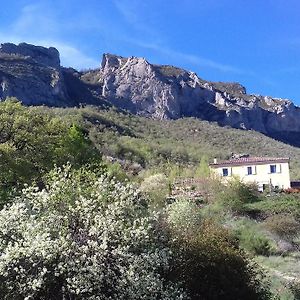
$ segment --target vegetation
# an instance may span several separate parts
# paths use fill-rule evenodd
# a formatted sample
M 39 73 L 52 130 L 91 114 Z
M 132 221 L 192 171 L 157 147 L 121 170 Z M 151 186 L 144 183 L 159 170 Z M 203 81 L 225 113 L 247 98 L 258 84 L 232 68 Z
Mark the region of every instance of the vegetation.
M 178 166 L 181 170 L 181 175 L 190 170 L 189 175 L 195 176 L 195 172 L 201 160 L 210 161 L 215 157 L 222 159 L 226 159 L 234 153 L 246 153 L 255 156 L 291 157 L 291 179 L 300 179 L 300 149 L 277 141 L 256 132 L 234 129 L 227 127 L 221 127 L 216 124 L 193 118 L 187 118 L 175 120 L 154 120 L 121 112 L 114 109 L 100 110 L 94 107 L 87 107 L 77 111 L 83 118 L 85 127 L 89 130 L 91 139 L 105 155 L 116 157 L 138 163 L 147 168 L 155 169 L 155 173 L 163 173 L 170 169 L 170 163 L 173 167 Z M 68 112 L 73 113 L 72 109 L 63 111 L 64 115 Z
M 0 104 L 0 184 L 2 202 L 4 201 L 13 189 L 20 189 L 25 183 L 29 184 L 35 182 L 42 185 L 42 177 L 56 165 L 60 165 L 69 162 L 76 167 L 99 160 L 99 153 L 88 138 L 87 133 L 81 126 L 74 124 L 76 118 L 63 118 L 55 115 L 48 111 L 46 112 L 40 108 L 27 108 L 22 106 L 17 100 L 13 99 Z
M 292 176 L 297 179 L 300 174 L 300 150 L 268 138 L 258 133 L 231 129 L 191 118 L 172 121 L 156 121 L 132 115 L 112 108 L 102 109 L 91 107 L 65 109 L 38 107 L 24 107 L 14 98 L 0 104 L 0 203 L 0 299 L 43 299 L 47 300 L 116 299 L 297 299 L 299 292 L 297 282 L 288 279 L 300 277 L 298 268 L 300 241 L 300 194 L 258 194 L 256 186 L 249 186 L 236 180 L 225 186 L 209 177 L 208 163 L 213 157 L 228 158 L 233 152 L 292 157 Z M 185 187 L 188 193 L 175 193 L 176 181 L 194 177 L 195 182 Z M 174 71 L 166 66 L 165 72 Z
M 151 299 L 184 299 L 184 294 L 178 286 L 164 280 L 164 272 L 168 271 L 170 251 L 165 245 L 163 232 L 159 230 L 157 216 L 148 212 L 145 202 L 130 185 L 123 185 L 102 176 L 95 180 L 94 175 L 84 171 L 72 172 L 67 168 L 54 172 L 45 190 L 39 191 L 32 187 L 22 192 L 21 196 L 10 206 L 2 210 L 0 214 L 0 250 L 2 254 L 0 258 L 0 293 L 4 299 Z

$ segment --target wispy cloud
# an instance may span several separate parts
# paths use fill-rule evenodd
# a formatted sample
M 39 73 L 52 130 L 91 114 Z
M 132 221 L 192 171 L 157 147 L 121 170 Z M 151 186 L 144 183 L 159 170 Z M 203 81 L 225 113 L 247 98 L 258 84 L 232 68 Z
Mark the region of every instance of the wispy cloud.
M 41 4 L 34 4 L 30 5 L 27 5 L 22 8 L 20 14 L 17 19 L 12 22 L 10 30 L 19 34 L 27 36 L 28 35 L 56 34 L 59 29 L 58 23 L 52 10 L 46 7 Z
M 152 50 L 154 54 L 166 56 L 166 63 L 170 57 L 174 60 L 197 67 L 204 67 L 213 69 L 225 73 L 244 74 L 251 75 L 251 73 L 229 64 L 224 64 L 198 54 L 188 53 L 178 50 L 174 50 L 169 44 L 167 38 L 159 31 L 145 21 L 147 9 L 147 4 L 143 2 L 135 0 L 111 0 L 117 11 L 123 19 L 123 23 L 128 25 L 128 30 L 123 31 L 121 27 L 113 28 L 104 25 L 109 25 L 110 20 L 103 18 L 97 22 L 93 18 L 92 23 L 92 27 L 111 28 L 106 30 L 100 30 L 104 43 L 110 44 L 113 39 L 119 43 L 127 43 L 145 49 Z M 48 47 L 53 46 L 60 50 L 62 64 L 66 66 L 72 66 L 76 68 L 86 68 L 98 66 L 101 61 L 84 53 L 82 47 L 76 46 L 72 43 L 63 35 L 67 28 L 73 32 L 78 24 L 73 24 L 72 20 L 68 20 L 62 21 L 56 10 L 45 5 L 43 1 L 33 5 L 27 5 L 22 8 L 18 17 L 12 21 L 8 31 L 0 30 L 0 42 L 11 42 L 18 43 L 24 41 L 30 43 Z
M 197 66 L 211 68 L 223 72 L 229 72 L 239 74 L 244 74 L 244 71 L 234 66 L 217 62 L 211 59 L 196 55 L 175 50 L 168 46 L 165 46 L 166 40 L 159 31 L 156 30 L 144 21 L 145 16 L 142 8 L 143 2 L 133 0 L 129 1 L 125 0 L 112 0 L 115 6 L 125 21 L 135 28 L 135 30 L 141 32 L 142 34 L 135 37 L 122 37 L 125 41 L 146 49 L 152 50 L 167 57 L 171 57 L 184 62 Z
M 113 4 L 125 22 L 129 25 L 131 29 L 131 33 L 138 36 L 147 36 L 148 39 L 152 39 L 159 40 L 163 39 L 160 32 L 156 30 L 153 26 L 147 23 L 147 20 L 151 20 L 153 18 L 149 18 L 149 14 L 151 14 L 151 12 L 147 6 L 147 2 L 143 1 L 135 0 L 113 0 Z
M 135 8 L 135 2 L 134 0 L 129 3 L 128 1 L 113 0 L 113 2 L 115 6 L 119 12 L 127 22 L 134 24 L 139 22 L 139 18 Z
M 60 30 L 61 23 L 57 20 L 57 16 L 50 10 L 47 10 L 42 4 L 36 4 L 34 5 L 27 5 L 22 8 L 18 17 L 10 23 L 9 30 L 4 31 L 0 29 L 0 43 L 7 42 L 17 43 L 24 42 L 47 47 L 55 47 L 59 50 L 62 63 L 65 66 L 71 66 L 78 69 L 97 67 L 100 63 L 100 60 L 98 61 L 82 52 L 79 48 L 69 43 L 62 40 L 62 38 L 57 37 Z
M 0 43 L 8 42 L 17 43 L 24 42 L 29 43 L 34 45 L 38 45 L 46 47 L 53 47 L 57 48 L 60 53 L 60 58 L 63 66 L 72 67 L 79 70 L 89 68 L 94 68 L 100 66 L 100 60 L 101 59 L 97 60 L 85 54 L 77 48 L 61 41 L 49 40 L 30 39 L 24 39 L 20 37 L 16 36 L 12 36 L 4 35 L 0 33 Z
M 72 46 L 62 42 L 56 41 L 40 40 L 38 40 L 31 43 L 36 44 L 42 45 L 46 47 L 54 47 L 58 49 L 60 53 L 61 60 L 63 65 L 68 67 L 70 66 L 79 69 L 92 68 L 96 67 L 100 65 L 100 59 L 99 61 L 88 56 L 83 53 L 78 49 Z
M 130 40 L 134 43 L 141 47 L 142 47 L 156 51 L 169 57 L 175 58 L 178 60 L 188 62 L 188 63 L 202 67 L 207 67 L 215 69 L 222 72 L 230 72 L 240 74 L 245 73 L 244 71 L 240 69 L 230 65 L 218 63 L 218 62 L 199 56 L 193 54 L 185 53 L 179 51 L 173 50 L 167 47 L 161 46 L 157 44 L 140 42 L 135 40 Z

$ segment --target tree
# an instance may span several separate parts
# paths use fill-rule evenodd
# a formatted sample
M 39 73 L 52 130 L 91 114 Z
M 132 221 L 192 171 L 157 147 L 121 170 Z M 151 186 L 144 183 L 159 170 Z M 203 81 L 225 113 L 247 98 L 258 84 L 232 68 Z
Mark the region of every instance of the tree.
M 60 166 L 70 161 L 74 166 L 79 167 L 83 164 L 95 161 L 96 160 L 100 161 L 100 157 L 99 153 L 92 144 L 83 130 L 79 125 L 73 124 L 71 118 L 57 116 L 45 109 L 37 107 L 25 107 L 15 99 L 8 99 L 0 104 L 0 182 L 1 200 L 5 202 L 11 191 L 15 189 L 21 189 L 25 183 L 30 184 L 34 181 L 41 183 L 42 177 L 56 165 Z
M 201 178 L 205 177 L 209 177 L 210 173 L 209 165 L 208 161 L 208 157 L 205 155 L 204 154 L 201 158 L 200 162 L 197 169 L 196 168 L 195 176 L 197 177 L 201 177 Z

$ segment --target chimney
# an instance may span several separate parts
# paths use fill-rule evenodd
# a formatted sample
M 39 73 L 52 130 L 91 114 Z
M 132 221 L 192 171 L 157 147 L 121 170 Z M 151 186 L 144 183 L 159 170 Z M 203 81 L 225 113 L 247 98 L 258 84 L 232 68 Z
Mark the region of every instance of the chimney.
M 216 164 L 217 164 L 217 158 L 214 158 L 213 163 Z

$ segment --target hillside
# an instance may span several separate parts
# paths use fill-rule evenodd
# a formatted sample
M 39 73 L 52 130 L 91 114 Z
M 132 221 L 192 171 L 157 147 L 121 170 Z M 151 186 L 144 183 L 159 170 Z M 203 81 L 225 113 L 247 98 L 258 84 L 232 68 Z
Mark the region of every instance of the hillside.
M 175 120 L 155 120 L 112 109 L 101 109 L 91 106 L 79 109 L 53 109 L 57 113 L 65 115 L 70 114 L 78 114 L 82 117 L 84 126 L 89 130 L 90 138 L 104 155 L 139 163 L 145 168 L 159 168 L 163 170 L 168 163 L 181 165 L 187 168 L 196 168 L 202 156 L 206 156 L 211 160 L 215 157 L 224 159 L 229 157 L 234 153 L 245 153 L 256 156 L 287 156 L 291 158 L 291 173 L 292 179 L 300 179 L 300 149 L 275 140 L 255 131 L 248 131 L 219 126 L 218 124 L 193 118 L 186 118 Z
M 299 178 L 299 149 L 271 139 L 260 133 L 230 128 L 192 118 L 173 120 L 156 120 L 134 115 L 118 109 L 89 106 L 78 108 L 52 108 L 41 106 L 28 107 L 13 99 L 0 103 L 0 250 L 5 254 L 0 256 L 0 294 L 9 299 L 22 299 L 28 295 L 34 295 L 34 299 L 59 299 L 72 298 L 75 292 L 69 281 L 79 287 L 76 291 L 84 300 L 99 294 L 105 298 L 120 299 L 120 293 L 125 293 L 124 299 L 151 299 L 157 294 L 157 299 L 239 299 L 260 300 L 283 299 L 296 300 L 299 288 L 295 279 L 299 274 L 299 268 L 294 267 L 299 255 L 299 194 L 276 193 L 272 194 L 259 194 L 255 188 L 236 181 L 226 186 L 200 173 L 201 163 L 214 157 L 225 158 L 235 152 L 264 155 L 292 156 L 292 177 Z M 186 178 L 192 176 L 198 180 L 199 186 L 183 186 L 180 194 L 174 180 L 178 177 Z M 169 282 L 179 287 L 175 293 L 162 297 Z M 149 292 L 148 288 L 155 276 L 158 287 Z M 125 282 L 124 289 L 114 283 L 120 281 Z M 145 288 L 134 284 L 146 281 Z M 17 276 L 16 267 L 23 271 Z
M 171 66 L 150 64 L 145 58 L 131 57 L 127 58 L 105 53 L 100 67 L 94 70 L 80 71 L 70 68 L 64 68 L 60 65 L 59 52 L 54 48 L 46 48 L 23 43 L 18 45 L 6 43 L 0 45 L 0 71 L 1 79 L 0 100 L 9 97 L 16 97 L 26 105 L 42 105 L 61 107 L 68 107 L 85 105 L 108 106 L 112 105 L 135 114 L 159 120 L 168 119 L 178 119 L 186 117 L 193 117 L 211 122 L 216 122 L 220 125 L 247 130 L 254 130 L 292 145 L 300 146 L 300 109 L 289 100 L 257 95 L 246 94 L 246 88 L 238 83 L 212 82 L 202 79 L 195 73 Z

